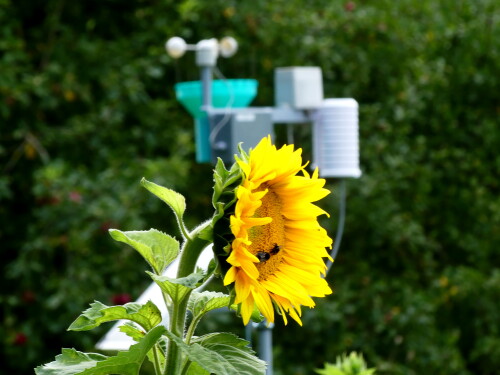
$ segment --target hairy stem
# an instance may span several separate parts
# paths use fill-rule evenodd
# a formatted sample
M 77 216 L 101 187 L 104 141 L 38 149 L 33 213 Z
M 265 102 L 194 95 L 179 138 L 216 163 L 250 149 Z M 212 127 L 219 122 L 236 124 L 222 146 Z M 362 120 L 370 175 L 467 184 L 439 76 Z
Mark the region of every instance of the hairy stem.
M 194 317 L 187 331 L 185 339 L 186 344 L 188 344 L 189 346 L 192 337 L 196 328 L 196 327 L 201 319 L 201 315 L 200 317 Z
M 199 256 L 204 248 L 209 245 L 210 241 L 200 238 L 200 232 L 208 226 L 211 222 L 206 222 L 191 232 L 186 238 L 180 257 L 177 278 L 185 277 L 191 274 L 194 270 Z M 170 317 L 170 331 L 179 337 L 184 338 L 185 324 L 186 320 L 187 306 L 190 294 L 189 292 L 179 303 L 174 305 Z M 167 352 L 167 362 L 165 370 L 165 375 L 177 375 L 180 373 L 181 359 L 181 352 L 177 346 L 170 340 Z
M 156 375 L 160 375 L 162 374 L 162 370 L 160 364 L 158 356 L 158 350 L 157 345 L 159 344 L 157 344 L 153 347 L 154 363 L 154 367 L 155 373 Z

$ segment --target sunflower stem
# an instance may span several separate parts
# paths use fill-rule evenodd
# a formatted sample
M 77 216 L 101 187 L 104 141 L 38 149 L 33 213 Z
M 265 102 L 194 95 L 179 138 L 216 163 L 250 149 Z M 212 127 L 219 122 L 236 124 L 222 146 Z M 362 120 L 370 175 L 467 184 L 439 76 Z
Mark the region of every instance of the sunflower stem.
M 177 275 L 178 278 L 185 277 L 191 274 L 195 269 L 196 263 L 203 249 L 209 245 L 213 241 L 210 241 L 204 238 L 201 238 L 201 232 L 207 228 L 211 223 L 211 221 L 207 221 L 196 228 L 189 234 L 187 239 L 183 246 L 182 252 L 181 253 Z
M 155 374 L 157 375 L 161 375 L 161 371 L 162 371 L 159 360 L 158 356 L 158 352 L 157 343 L 153 348 L 154 362 L 154 366 Z
M 212 242 L 201 237 L 202 231 L 210 225 L 210 220 L 195 229 L 186 237 L 180 257 L 177 278 L 185 277 L 191 274 L 195 269 L 196 263 L 203 249 Z M 174 305 L 170 317 L 170 331 L 179 337 L 184 338 L 187 309 L 190 292 L 178 303 Z M 182 360 L 181 352 L 175 342 L 169 341 L 166 360 L 165 375 L 178 375 Z
M 200 317 L 194 317 L 187 331 L 185 339 L 186 344 L 190 345 L 191 339 L 198 324 L 201 319 L 201 315 Z
M 185 225 L 182 219 L 178 219 L 178 222 L 179 228 L 182 234 L 187 241 L 189 241 L 193 239 L 190 237 L 190 234 Z
M 187 360 L 184 365 L 182 371 L 180 375 L 184 375 L 187 374 L 187 370 L 188 371 L 191 364 L 191 361 Z

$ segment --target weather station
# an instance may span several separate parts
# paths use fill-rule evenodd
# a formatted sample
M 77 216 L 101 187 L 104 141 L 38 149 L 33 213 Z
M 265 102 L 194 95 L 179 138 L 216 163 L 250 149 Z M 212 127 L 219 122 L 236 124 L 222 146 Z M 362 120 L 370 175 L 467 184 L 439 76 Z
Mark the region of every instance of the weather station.
M 312 126 L 312 167 L 318 167 L 320 177 L 340 179 L 337 193 L 339 200 L 337 230 L 331 255 L 334 259 L 339 250 L 343 232 L 346 206 L 345 178 L 360 178 L 358 119 L 358 103 L 353 98 L 324 98 L 322 68 L 313 66 L 277 67 L 274 72 L 275 106 L 265 107 L 251 107 L 250 103 L 257 96 L 258 82 L 253 79 L 225 79 L 217 68 L 218 57 L 230 58 L 238 51 L 238 44 L 233 37 L 224 37 L 219 41 L 213 38 L 199 41 L 195 44 L 187 44 L 181 37 L 172 37 L 166 43 L 166 52 L 174 59 L 182 58 L 189 50 L 195 52 L 195 61 L 200 70 L 200 81 L 180 82 L 175 85 L 176 98 L 193 118 L 196 147 L 196 160 L 200 163 L 215 163 L 218 157 L 231 164 L 241 142 L 246 149 L 253 147 L 266 135 L 274 136 L 274 125 L 281 124 L 307 126 Z M 250 323 L 247 327 L 247 339 L 251 338 L 252 329 L 258 329 L 258 353 L 260 358 L 267 362 L 267 374 L 272 375 L 272 325 Z M 132 340 L 118 330 L 122 322 L 117 322 L 96 346 L 102 350 L 117 350 L 126 349 L 133 344 Z M 139 298 L 137 302 L 162 299 L 160 288 L 153 283 Z M 207 248 L 200 257 L 197 265 L 205 269 L 213 256 L 211 248 Z M 176 275 L 177 265 L 175 261 L 166 270 L 166 275 Z M 223 79 L 213 80 L 214 71 Z M 329 261 L 327 265 L 327 273 L 333 263 Z M 167 311 L 163 309 L 162 314 L 166 317 Z

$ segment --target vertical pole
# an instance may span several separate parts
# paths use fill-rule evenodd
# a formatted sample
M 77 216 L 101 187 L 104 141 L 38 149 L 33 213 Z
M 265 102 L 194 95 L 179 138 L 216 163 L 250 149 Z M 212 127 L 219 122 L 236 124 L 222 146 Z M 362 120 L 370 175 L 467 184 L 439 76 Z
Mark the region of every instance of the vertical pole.
M 210 140 L 211 131 L 212 132 L 209 115 L 209 110 L 212 106 L 212 67 L 208 66 L 200 66 L 200 76 L 202 92 L 202 104 L 201 109 L 206 115 L 196 121 L 200 121 L 200 127 L 196 141 L 197 145 L 197 159 L 201 160 L 204 162 L 210 162 L 212 158 L 212 146 Z M 198 149 L 200 149 L 199 156 L 198 155 Z
M 346 186 L 345 179 L 341 179 L 340 182 L 339 213 L 339 221 L 337 225 L 337 233 L 334 242 L 333 250 L 331 251 L 330 255 L 334 260 L 338 253 L 340 246 L 344 229 L 345 220 L 346 202 Z M 331 260 L 327 260 L 327 268 L 326 273 L 328 273 L 333 263 Z
M 287 124 L 287 144 L 292 145 L 290 144 L 294 144 L 294 125 L 292 124 Z
M 252 342 L 253 324 L 254 324 L 253 322 L 249 322 L 245 327 L 245 338 L 249 343 L 250 347 L 252 346 Z
M 266 375 L 273 375 L 273 364 L 272 341 L 272 330 L 275 324 L 271 323 L 268 327 L 266 320 L 260 322 L 258 326 L 258 354 L 259 358 L 266 362 L 267 366 Z
M 212 67 L 206 66 L 202 66 L 201 69 L 202 96 L 202 110 L 207 111 L 212 105 Z
M 219 47 L 218 42 L 214 39 L 210 39 L 208 40 L 202 40 L 196 44 L 196 64 L 200 69 L 200 77 L 202 92 L 202 97 L 201 110 L 206 115 L 198 119 L 197 125 L 199 127 L 196 140 L 197 144 L 197 160 L 202 160 L 207 163 L 211 158 L 211 146 L 209 141 L 211 130 L 208 116 L 212 105 L 212 73 L 217 61 Z

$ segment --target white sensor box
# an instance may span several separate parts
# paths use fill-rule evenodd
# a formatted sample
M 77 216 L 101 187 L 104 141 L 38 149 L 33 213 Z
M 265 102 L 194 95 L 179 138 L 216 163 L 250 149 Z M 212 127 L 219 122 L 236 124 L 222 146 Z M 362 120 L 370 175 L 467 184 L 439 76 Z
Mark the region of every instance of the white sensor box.
M 323 101 L 323 93 L 322 72 L 319 67 L 283 67 L 275 69 L 275 103 L 277 107 L 286 106 L 298 109 L 312 109 L 320 107 Z

